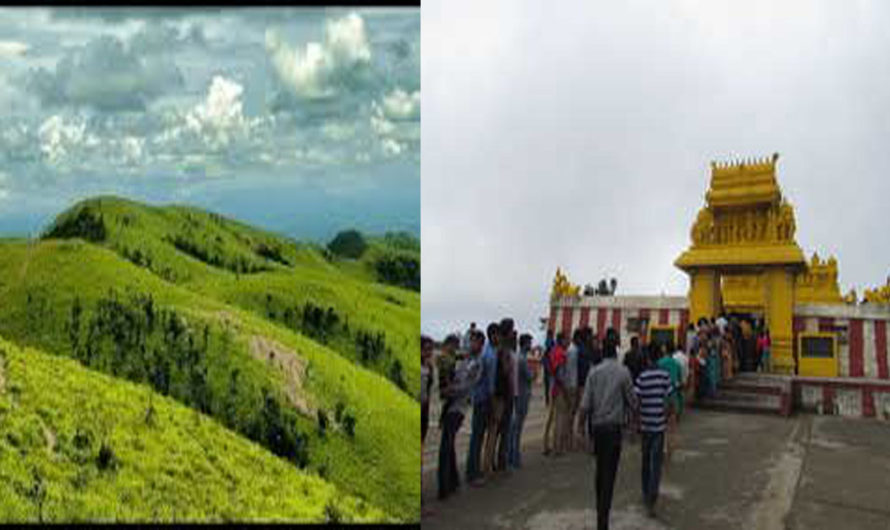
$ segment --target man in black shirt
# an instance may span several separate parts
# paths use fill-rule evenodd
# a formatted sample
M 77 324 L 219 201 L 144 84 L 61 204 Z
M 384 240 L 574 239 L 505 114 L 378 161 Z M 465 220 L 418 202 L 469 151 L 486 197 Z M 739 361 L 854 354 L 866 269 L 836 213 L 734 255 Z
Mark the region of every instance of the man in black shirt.
M 634 382 L 641 372 L 643 367 L 643 360 L 642 353 L 640 349 L 639 339 L 636 335 L 631 338 L 631 348 L 625 353 L 624 362 L 625 367 L 627 367 L 631 374 L 633 382 Z

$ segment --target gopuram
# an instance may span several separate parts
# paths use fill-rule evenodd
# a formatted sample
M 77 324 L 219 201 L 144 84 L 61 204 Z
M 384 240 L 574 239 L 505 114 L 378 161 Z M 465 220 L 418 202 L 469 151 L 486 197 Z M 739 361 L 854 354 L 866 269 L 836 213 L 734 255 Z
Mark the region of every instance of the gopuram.
M 689 246 L 673 263 L 690 277 L 688 296 L 605 296 L 584 290 L 585 294 L 558 268 L 550 294 L 550 316 L 545 320 L 549 329 L 570 334 L 577 328 L 590 327 L 601 337 L 609 326 L 620 331 L 622 352 L 628 348 L 630 337 L 638 336 L 642 343 L 658 340 L 684 346 L 687 325 L 722 313 L 757 322 L 769 330 L 772 344 L 772 373 L 796 378 L 794 402 L 861 416 L 885 414 L 890 420 L 890 370 L 888 364 L 887 326 L 890 319 L 890 277 L 885 286 L 865 290 L 861 302 L 853 290 L 843 296 L 838 283 L 838 262 L 832 255 L 824 259 L 814 252 L 808 260 L 795 239 L 796 225 L 794 206 L 783 194 L 776 177 L 777 153 L 767 158 L 710 163 L 710 179 L 703 204 L 692 223 Z

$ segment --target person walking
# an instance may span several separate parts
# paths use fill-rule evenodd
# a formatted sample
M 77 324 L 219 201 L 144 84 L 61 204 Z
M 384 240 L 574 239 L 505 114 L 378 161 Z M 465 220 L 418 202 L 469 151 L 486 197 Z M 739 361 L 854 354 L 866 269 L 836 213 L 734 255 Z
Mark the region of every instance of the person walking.
M 565 408 L 565 391 L 560 382 L 558 375 L 564 373 L 564 367 L 566 360 L 565 348 L 567 342 L 564 333 L 560 332 L 557 336 L 556 343 L 552 349 L 549 368 L 551 375 L 550 402 L 547 419 L 545 423 L 544 442 L 544 454 L 549 456 L 554 448 L 561 455 L 562 444 L 561 439 L 561 423 Z
M 477 331 L 476 326 L 476 322 L 471 322 L 469 329 L 465 333 L 461 338 L 461 349 L 465 351 L 469 351 L 471 347 L 470 343 L 472 339 L 473 334 Z
M 637 376 L 641 373 L 643 366 L 643 353 L 641 350 L 638 336 L 632 336 L 630 343 L 630 349 L 624 354 L 623 365 L 627 368 L 631 375 L 631 380 L 635 381 Z M 629 429 L 629 442 L 634 443 L 638 442 L 639 428 L 639 417 L 636 410 L 632 409 L 626 410 L 627 418 L 626 422 Z
M 770 359 L 770 355 L 771 345 L 768 328 L 764 328 L 758 340 L 757 348 L 758 350 L 758 365 L 757 367 L 759 371 L 764 371 L 768 372 L 771 370 Z
M 680 405 L 679 391 L 681 387 L 682 369 L 679 364 L 670 353 L 673 348 L 672 343 L 658 345 L 656 359 L 657 367 L 665 371 L 669 375 L 670 391 L 667 398 L 670 402 L 670 407 L 667 408 L 666 419 L 667 426 L 664 437 L 665 446 L 665 450 L 668 461 L 670 461 L 675 444 L 676 422 L 676 413 L 679 409 Z
M 420 344 L 421 350 L 421 390 L 420 394 L 421 408 L 421 454 L 423 454 L 425 443 L 425 439 L 428 432 L 429 422 L 430 400 L 430 395 L 432 387 L 434 374 L 433 363 L 433 342 L 431 338 L 421 334 Z M 432 511 L 422 505 L 422 516 L 431 515 Z
M 420 340 L 421 352 L 421 390 L 420 394 L 421 408 L 421 440 L 423 446 L 428 429 L 429 424 L 430 392 L 433 383 L 434 371 L 432 363 L 433 343 L 432 338 L 422 335 Z
M 485 336 L 480 330 L 475 330 L 471 333 L 469 354 L 471 358 L 477 360 L 480 366 L 480 376 L 476 381 L 472 391 L 472 408 L 473 412 L 470 439 L 466 463 L 466 481 L 475 487 L 481 485 L 483 479 L 480 464 L 482 448 L 491 410 L 491 395 L 489 391 L 489 380 L 495 368 L 490 350 L 482 351 L 485 344 Z
M 497 358 L 497 354 L 499 347 L 499 323 L 491 322 L 486 329 L 488 341 L 485 346 L 483 355 L 484 361 L 488 365 L 486 369 L 486 387 L 490 400 L 490 407 L 486 417 L 488 421 L 485 428 L 485 438 L 483 444 L 482 464 L 481 472 L 485 478 L 491 478 L 494 469 L 497 428 L 500 418 L 503 412 L 503 403 L 494 396 L 497 378 L 499 374 Z
M 658 348 L 652 348 L 645 368 L 637 379 L 635 389 L 640 401 L 640 409 L 642 440 L 642 486 L 643 502 L 649 516 L 655 517 L 655 506 L 658 496 L 661 474 L 665 439 L 666 415 L 670 414 L 669 410 L 671 401 L 669 397 L 672 387 L 670 374 L 660 366 L 661 355 Z
M 497 444 L 495 465 L 494 470 L 498 472 L 507 471 L 507 459 L 509 440 L 509 432 L 513 414 L 513 407 L 516 394 L 516 371 L 514 366 L 516 343 L 512 319 L 506 318 L 501 321 L 499 328 L 500 332 L 498 355 L 498 375 L 495 388 L 495 400 L 501 404 L 495 408 L 500 408 L 496 433 Z
M 525 333 L 520 336 L 519 345 L 520 343 L 517 365 L 517 394 L 514 407 L 514 413 L 511 426 L 508 465 L 515 470 L 521 468 L 521 438 L 523 426 L 528 413 L 528 408 L 532 393 L 532 387 L 533 375 L 528 362 L 528 355 L 531 348 L 532 338 L 530 334 Z
M 626 409 L 637 407 L 637 401 L 629 370 L 617 362 L 618 334 L 613 328 L 609 328 L 606 333 L 603 349 L 603 361 L 591 370 L 586 381 L 580 407 L 581 412 L 578 422 L 578 431 L 584 433 L 586 425 L 585 418 L 589 415 L 594 440 L 596 468 L 596 495 L 597 529 L 606 530 L 609 526 L 609 518 L 615 481 L 621 453 L 622 428 L 626 415 Z
M 562 430 L 565 437 L 563 445 L 567 451 L 573 451 L 577 444 L 573 443 L 573 439 L 571 425 L 573 425 L 575 416 L 577 412 L 578 400 L 579 397 L 577 393 L 578 386 L 578 370 L 580 357 L 581 353 L 582 333 L 580 329 L 576 329 L 573 334 L 572 342 L 567 351 L 565 369 L 565 377 L 563 382 L 568 402 L 568 416 L 565 418 L 568 423 L 569 428 Z
M 455 440 L 470 403 L 472 389 L 481 372 L 480 365 L 477 359 L 469 358 L 464 354 L 455 354 L 459 341 L 456 335 L 445 340 L 449 347 L 443 355 L 451 356 L 453 365 L 444 381 L 444 387 L 440 387 L 440 393 L 443 399 L 442 415 L 440 420 L 441 430 L 441 438 L 439 454 L 438 481 L 438 498 L 443 501 L 459 488 L 460 482 L 455 451 Z
M 676 412 L 676 417 L 678 421 L 682 419 L 687 399 L 687 395 L 689 384 L 690 364 L 688 355 L 678 346 L 673 354 L 674 359 L 680 367 L 680 387 L 678 391 L 678 408 Z
M 544 390 L 545 404 L 549 407 L 551 398 L 550 393 L 551 380 L 552 378 L 551 372 L 548 368 L 550 365 L 550 358 L 551 351 L 555 344 L 554 334 L 553 329 L 548 329 L 545 341 L 543 354 L 541 358 L 541 364 L 544 368 L 543 370 Z

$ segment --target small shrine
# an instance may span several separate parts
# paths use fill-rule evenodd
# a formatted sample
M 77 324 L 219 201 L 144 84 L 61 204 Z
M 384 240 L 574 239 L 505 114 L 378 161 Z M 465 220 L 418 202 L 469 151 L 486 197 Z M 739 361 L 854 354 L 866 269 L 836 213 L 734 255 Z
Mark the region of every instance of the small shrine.
M 558 266 L 555 274 L 551 291 L 551 299 L 554 299 L 564 297 L 576 297 L 580 296 L 580 287 L 571 283 Z

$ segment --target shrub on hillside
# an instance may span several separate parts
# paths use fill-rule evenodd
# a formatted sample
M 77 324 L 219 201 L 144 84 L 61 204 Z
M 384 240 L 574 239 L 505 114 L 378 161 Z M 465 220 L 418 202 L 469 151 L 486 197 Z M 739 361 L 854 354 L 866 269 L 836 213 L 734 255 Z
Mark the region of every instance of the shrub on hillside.
M 420 252 L 420 240 L 409 232 L 399 231 L 401 232 L 387 232 L 384 236 L 384 241 L 390 246 L 397 249 Z
M 194 331 L 179 313 L 173 309 L 157 308 L 151 296 L 137 294 L 121 299 L 111 290 L 107 297 L 100 298 L 89 313 L 78 298 L 74 298 L 67 326 L 72 355 L 87 367 L 140 383 L 145 382 L 161 393 L 172 397 L 198 411 L 216 417 L 228 427 L 263 445 L 279 456 L 289 459 L 301 468 L 308 464 L 307 438 L 297 429 L 297 411 L 279 403 L 285 398 L 264 390 L 260 407 L 255 404 L 259 389 L 239 380 L 240 371 L 225 352 L 230 340 L 224 332 L 217 343 L 224 353 L 213 356 L 209 349 L 212 333 L 209 325 Z M 218 384 L 212 384 L 212 369 Z
M 399 359 L 395 359 L 391 365 L 388 374 L 391 381 L 402 390 L 405 391 L 407 388 L 407 384 L 404 378 L 403 367 Z
M 77 238 L 77 237 L 94 242 L 100 242 L 105 240 L 107 235 L 107 230 L 101 213 L 94 213 L 90 207 L 83 207 L 76 215 L 67 217 L 54 225 L 43 237 L 45 239 L 55 238 L 60 239 Z
M 261 242 L 255 250 L 256 254 L 264 258 L 281 264 L 287 266 L 291 266 L 291 263 L 281 255 L 281 248 L 274 246 L 268 246 L 262 243 Z
M 388 254 L 378 259 L 375 263 L 375 269 L 378 275 L 378 279 L 382 282 L 418 291 L 420 291 L 420 265 L 419 260 L 413 257 L 397 254 Z
M 329 243 L 327 248 L 335 255 L 342 257 L 353 259 L 357 259 L 361 257 L 367 248 L 367 244 L 361 233 L 355 230 L 346 230 L 337 234 L 333 240 Z

